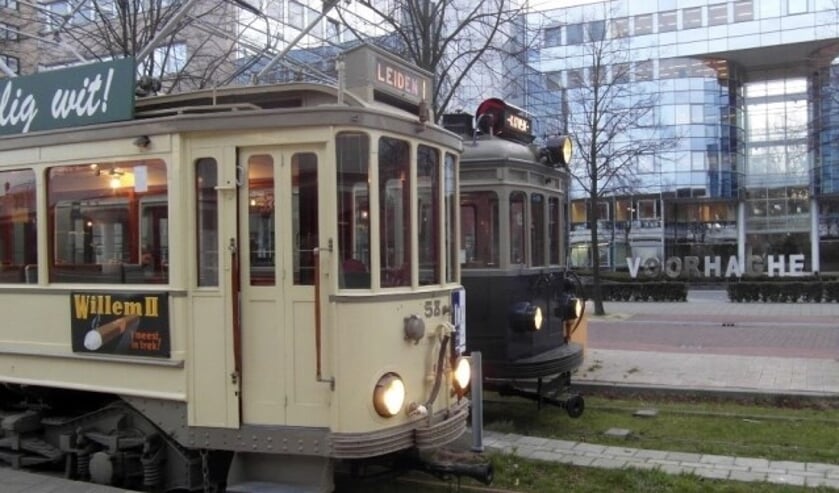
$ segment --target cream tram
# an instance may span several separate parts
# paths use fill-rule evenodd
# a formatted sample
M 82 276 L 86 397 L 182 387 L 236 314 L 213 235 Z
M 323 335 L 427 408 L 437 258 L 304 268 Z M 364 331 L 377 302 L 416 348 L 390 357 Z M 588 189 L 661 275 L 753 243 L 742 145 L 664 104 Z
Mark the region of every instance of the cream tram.
M 580 417 L 584 407 L 584 399 L 570 388 L 570 374 L 582 364 L 584 344 L 583 331 L 579 330 L 584 306 L 579 279 L 564 267 L 568 185 L 571 142 L 568 136 L 549 138 L 543 147 L 532 146 L 531 121 L 523 111 L 498 99 L 489 99 L 480 104 L 474 117 L 464 113 L 444 116 L 445 125 L 465 138 L 460 171 L 461 244 L 462 280 L 469 297 L 466 318 L 470 333 L 467 347 L 469 351 L 481 351 L 483 362 L 484 388 L 534 399 L 540 403 L 550 403 L 565 408 L 571 417 Z
M 58 465 L 70 477 L 138 489 L 190 491 L 224 487 L 229 491 L 272 491 L 307 483 L 317 491 L 330 491 L 335 463 L 405 452 L 413 454 L 447 445 L 464 433 L 468 412 L 469 359 L 465 358 L 464 293 L 459 283 L 457 179 L 461 138 L 433 124 L 423 101 L 430 88 L 429 75 L 365 45 L 345 54 L 346 72 L 339 87 L 301 83 L 221 89 L 133 100 L 133 62 L 122 60 L 0 82 L 3 103 L 0 134 L 0 312 L 0 380 L 3 384 L 0 459 L 14 467 Z

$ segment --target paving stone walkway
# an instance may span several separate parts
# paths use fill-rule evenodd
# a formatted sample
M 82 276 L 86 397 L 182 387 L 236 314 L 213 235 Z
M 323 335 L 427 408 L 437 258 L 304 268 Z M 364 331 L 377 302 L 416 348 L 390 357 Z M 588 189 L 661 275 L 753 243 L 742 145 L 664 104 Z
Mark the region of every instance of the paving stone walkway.
M 640 449 L 636 448 L 611 446 L 485 431 L 482 439 L 485 450 L 512 454 L 524 458 L 581 466 L 615 469 L 629 468 L 656 469 L 674 474 L 691 474 L 704 478 L 794 485 L 801 486 L 839 488 L 839 465 L 809 462 L 776 461 L 759 458 L 751 458 Z

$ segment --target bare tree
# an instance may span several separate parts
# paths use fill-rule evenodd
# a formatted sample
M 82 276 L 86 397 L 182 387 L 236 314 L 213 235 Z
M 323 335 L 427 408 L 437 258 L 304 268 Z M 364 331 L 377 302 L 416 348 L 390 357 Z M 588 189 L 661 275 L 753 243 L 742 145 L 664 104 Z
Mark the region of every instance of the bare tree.
M 522 14 L 521 6 L 511 0 L 479 0 L 475 1 L 457 0 L 397 0 L 393 2 L 373 2 L 369 0 L 360 1 L 382 20 L 385 29 L 392 32 L 396 40 L 395 45 L 388 48 L 398 50 L 400 56 L 434 75 L 432 99 L 429 103 L 437 119 L 457 101 L 458 93 L 469 78 L 501 72 L 500 55 L 508 53 L 511 31 L 507 31 Z M 342 12 L 342 18 L 349 29 L 354 30 L 343 16 Z M 363 33 L 355 31 L 356 37 L 365 38 Z M 522 50 L 517 44 L 515 49 Z
M 140 55 L 153 39 L 155 44 L 146 57 L 138 60 L 138 76 L 161 81 L 163 93 L 226 84 L 235 71 L 236 41 L 237 36 L 236 7 L 231 1 L 207 0 L 197 2 L 182 16 L 177 15 L 186 0 L 76 0 L 53 4 L 26 2 L 26 7 L 16 11 L 17 23 L 37 24 L 39 28 L 35 32 L 41 39 L 37 55 L 39 65 L 48 66 L 79 62 L 77 58 L 92 61 Z M 49 49 L 50 45 L 56 45 L 61 49 Z
M 577 155 L 571 166 L 572 175 L 586 193 L 590 204 L 588 218 L 591 233 L 592 295 L 595 306 L 595 314 L 604 314 L 600 274 L 597 201 L 611 191 L 636 189 L 642 185 L 639 179 L 639 163 L 664 150 L 672 148 L 676 143 L 674 138 L 662 139 L 659 134 L 654 109 L 657 103 L 656 93 L 648 91 L 644 81 L 649 79 L 653 73 L 647 71 L 648 62 L 630 63 L 630 52 L 621 38 L 608 35 L 602 23 L 582 23 L 584 40 L 579 47 L 584 69 L 568 70 L 567 86 L 564 90 L 564 103 L 567 115 L 568 131 L 576 143 Z

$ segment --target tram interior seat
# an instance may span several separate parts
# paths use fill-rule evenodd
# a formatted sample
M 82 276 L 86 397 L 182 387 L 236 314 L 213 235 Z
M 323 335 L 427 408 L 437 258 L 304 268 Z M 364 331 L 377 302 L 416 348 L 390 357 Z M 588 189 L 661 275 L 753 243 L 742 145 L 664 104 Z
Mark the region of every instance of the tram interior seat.
M 4 264 L 0 266 L 0 283 L 19 283 L 24 281 L 24 266 L 15 264 Z
M 342 262 L 340 274 L 340 287 L 348 289 L 368 289 L 371 287 L 370 280 L 370 275 L 367 271 L 366 265 L 361 261 L 353 258 L 348 258 Z

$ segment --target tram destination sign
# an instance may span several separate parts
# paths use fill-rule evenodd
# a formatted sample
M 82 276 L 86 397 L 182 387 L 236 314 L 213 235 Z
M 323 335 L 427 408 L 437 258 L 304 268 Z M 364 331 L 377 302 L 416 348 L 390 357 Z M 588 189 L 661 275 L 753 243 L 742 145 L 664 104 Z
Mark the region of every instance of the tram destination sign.
M 0 81 L 0 135 L 26 134 L 32 132 L 126 120 L 133 118 L 135 82 L 135 65 L 132 57 L 106 62 L 96 63 L 14 78 L 8 78 Z

